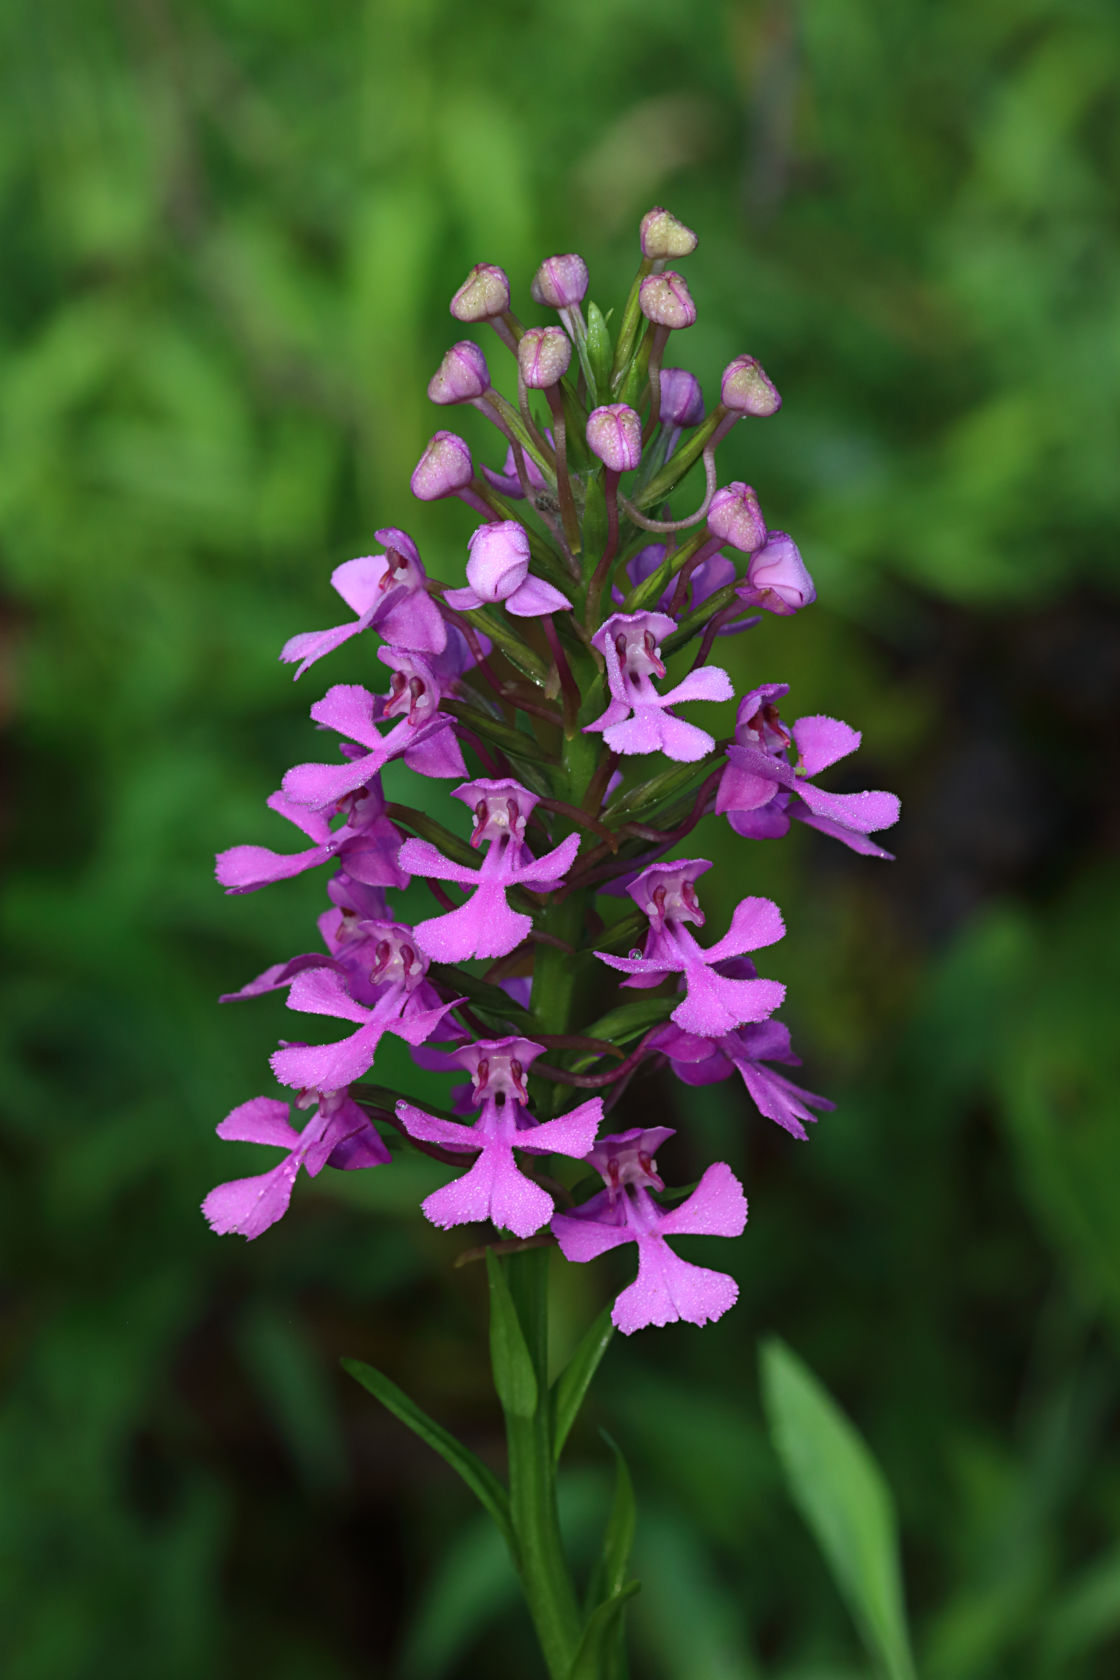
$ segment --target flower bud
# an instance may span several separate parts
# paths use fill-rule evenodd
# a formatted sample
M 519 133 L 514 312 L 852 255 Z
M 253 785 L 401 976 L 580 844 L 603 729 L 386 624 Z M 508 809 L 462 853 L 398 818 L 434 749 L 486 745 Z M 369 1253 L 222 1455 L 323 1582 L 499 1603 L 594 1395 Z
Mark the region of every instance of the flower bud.
M 413 495 L 421 501 L 431 501 L 455 494 L 469 485 L 473 478 L 473 463 L 469 448 L 464 440 L 452 432 L 438 430 L 431 439 L 413 473 L 410 483 Z
M 560 327 L 529 328 L 519 341 L 517 352 L 519 366 L 525 385 L 531 389 L 547 389 L 557 384 L 566 372 L 572 353 L 571 341 Z
M 640 226 L 640 241 L 643 254 L 649 260 L 661 260 L 684 257 L 694 251 L 698 243 L 697 235 L 668 211 L 660 207 L 653 207 L 642 219 Z
M 589 278 L 586 263 L 578 254 L 553 255 L 542 262 L 531 284 L 531 298 L 538 304 L 559 310 L 580 304 L 588 288 Z
M 473 401 L 485 394 L 491 384 L 487 363 L 483 352 L 472 341 L 459 341 L 448 350 L 428 385 L 428 396 L 432 402 L 443 405 Z
M 480 525 L 469 538 L 469 557 L 466 569 L 468 583 L 484 601 L 497 602 L 505 599 L 524 582 L 528 574 L 530 559 L 529 539 L 524 527 L 514 520 Z
M 650 323 L 677 330 L 690 326 L 696 321 L 696 309 L 685 282 L 675 271 L 667 270 L 661 273 L 648 275 L 641 283 L 639 291 L 639 307 Z
M 764 546 L 753 555 L 749 565 L 746 582 L 736 592 L 743 601 L 782 616 L 788 616 L 815 600 L 815 587 L 793 539 L 783 532 L 771 532 Z
M 730 545 L 744 553 L 753 553 L 761 548 L 767 539 L 767 532 L 756 495 L 752 487 L 742 482 L 735 482 L 715 492 L 707 516 L 709 529 L 722 543 Z
M 642 425 L 639 415 L 626 404 L 617 403 L 597 408 L 589 416 L 586 429 L 586 440 L 590 449 L 612 472 L 623 472 L 637 468 L 641 458 L 641 439 Z
M 689 370 L 674 368 L 662 368 L 660 375 L 660 391 L 661 395 L 660 416 L 663 424 L 676 428 L 695 427 L 704 418 L 704 401 L 701 387 L 693 374 Z
M 725 407 L 735 413 L 760 417 L 766 417 L 776 412 L 781 406 L 780 394 L 755 358 L 745 354 L 735 358 L 725 369 L 721 378 L 721 399 Z
M 454 295 L 449 306 L 452 316 L 462 322 L 483 321 L 504 315 L 510 308 L 510 289 L 507 275 L 501 268 L 492 264 L 482 263 L 474 266 L 463 283 Z

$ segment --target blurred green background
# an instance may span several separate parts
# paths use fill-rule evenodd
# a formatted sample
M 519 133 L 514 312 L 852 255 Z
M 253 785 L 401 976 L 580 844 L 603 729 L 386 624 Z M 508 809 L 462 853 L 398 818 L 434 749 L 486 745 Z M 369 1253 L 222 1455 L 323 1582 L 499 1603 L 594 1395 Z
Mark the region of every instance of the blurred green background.
M 411 503 L 406 477 L 438 417 L 423 388 L 454 332 L 446 299 L 476 259 L 505 265 L 528 320 L 527 280 L 545 253 L 581 249 L 600 305 L 620 302 L 634 266 L 637 217 L 662 201 L 702 234 L 687 271 L 701 318 L 677 350 L 710 392 L 732 353 L 758 354 L 786 397 L 779 419 L 732 434 L 721 473 L 753 480 L 770 523 L 795 532 L 818 583 L 819 605 L 738 648 L 736 676 L 792 682 L 796 713 L 828 710 L 865 731 L 851 781 L 902 793 L 897 864 L 879 867 L 810 832 L 738 853 L 731 888 L 774 892 L 791 929 L 765 970 L 787 980 L 808 1083 L 840 1104 L 802 1148 L 752 1113 L 737 1088 L 659 1092 L 690 1167 L 721 1153 L 746 1177 L 752 1223 L 731 1254 L 743 1296 L 718 1329 L 650 1332 L 611 1350 L 589 1422 L 573 1441 L 568 1496 L 573 1545 L 588 1546 L 610 1485 L 598 1421 L 626 1446 L 641 1496 L 635 1680 L 852 1680 L 868 1672 L 833 1585 L 786 1493 L 763 1426 L 754 1358 L 761 1334 L 781 1333 L 858 1421 L 897 1493 L 920 1671 L 927 1680 L 1077 1680 L 1120 1673 L 1120 1135 L 1115 1007 L 1120 891 L 1107 860 L 1120 832 L 1114 713 L 1120 689 L 1116 538 L 1120 235 L 1116 217 L 1120 16 L 1111 0 L 710 0 L 570 0 L 563 6 L 441 0 L 11 0 L 0 11 L 0 710 L 2 717 L 3 1431 L 0 1435 L 1 1643 L 7 1680 L 183 1680 L 256 1671 L 280 1680 L 488 1680 L 537 1672 L 501 1555 L 448 1471 L 336 1370 L 340 1353 L 371 1359 L 486 1455 L 500 1449 L 480 1348 L 485 1313 L 478 1269 L 450 1270 L 458 1245 L 417 1218 L 414 1168 L 300 1184 L 291 1216 L 253 1245 L 209 1235 L 196 1206 L 210 1185 L 262 1163 L 212 1135 L 231 1105 L 268 1087 L 265 1057 L 287 1025 L 278 998 L 220 1010 L 215 995 L 313 941 L 321 879 L 227 900 L 210 877 L 212 852 L 242 839 L 288 844 L 261 802 L 308 746 L 307 703 L 274 656 L 292 632 L 335 621 L 328 573 L 388 522 L 411 528 L 437 576 L 460 577 L 469 512 Z M 560 1344 L 606 1292 L 606 1262 L 567 1270 Z M 333 660 L 329 680 L 361 680 L 362 652 Z

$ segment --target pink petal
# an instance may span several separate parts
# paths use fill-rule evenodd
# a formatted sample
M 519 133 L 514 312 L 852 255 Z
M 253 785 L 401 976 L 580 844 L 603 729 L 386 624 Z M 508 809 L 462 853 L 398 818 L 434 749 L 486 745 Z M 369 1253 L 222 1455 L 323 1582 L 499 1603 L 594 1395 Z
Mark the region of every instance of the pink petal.
M 496 957 L 509 954 L 527 937 L 532 928 L 532 917 L 511 910 L 507 904 L 504 887 L 496 883 L 482 883 L 465 904 L 450 912 L 418 923 L 413 931 L 420 949 L 432 960 L 442 962 L 458 962 L 473 957 Z
M 580 837 L 573 833 L 565 838 L 560 844 L 539 858 L 531 859 L 524 865 L 518 865 L 510 878 L 518 883 L 542 889 L 546 883 L 559 882 L 565 877 L 579 851 Z
M 292 1087 L 322 1090 L 337 1090 L 353 1083 L 362 1077 L 372 1065 L 378 1044 L 386 1029 L 386 1022 L 375 1019 L 347 1038 L 328 1045 L 288 1045 L 272 1053 L 270 1064 L 279 1082 Z
M 802 718 L 793 724 L 791 732 L 798 750 L 801 771 L 806 776 L 814 776 L 820 771 L 855 751 L 860 745 L 861 733 L 843 722 L 821 715 Z
M 592 1149 L 602 1116 L 602 1098 L 592 1098 L 556 1119 L 538 1125 L 518 1135 L 515 1146 L 535 1154 L 559 1153 L 575 1159 L 582 1159 Z
M 780 1006 L 785 996 L 786 986 L 771 980 L 734 980 L 717 975 L 709 968 L 689 969 L 687 994 L 670 1018 L 684 1030 L 704 1037 L 719 1038 L 739 1025 L 763 1020 Z
M 609 1250 L 635 1240 L 635 1233 L 629 1226 L 612 1224 L 571 1214 L 555 1213 L 552 1219 L 552 1228 L 565 1258 L 574 1263 L 588 1262 Z
M 740 901 L 733 913 L 729 931 L 705 952 L 705 961 L 709 964 L 772 944 L 784 937 L 785 929 L 780 911 L 775 903 L 762 897 L 747 897 Z
M 338 684 L 329 689 L 324 697 L 313 705 L 310 712 L 312 720 L 351 738 L 370 748 L 380 748 L 381 738 L 373 720 L 375 711 L 379 709 L 378 698 L 360 685 Z
M 295 766 L 284 775 L 281 790 L 292 802 L 322 809 L 335 803 L 349 793 L 353 792 L 383 767 L 392 753 L 379 743 L 378 747 L 365 756 L 339 765 L 308 763 Z
M 363 626 L 360 621 L 354 621 L 347 625 L 315 632 L 297 634 L 286 642 L 279 655 L 280 660 L 287 663 L 299 663 L 293 677 L 295 681 L 317 661 L 354 636 Z
M 288 996 L 288 1007 L 297 1011 L 326 1015 L 364 1024 L 369 1020 L 370 1011 L 350 997 L 341 976 L 335 967 L 324 965 L 310 966 L 295 977 Z M 338 1081 L 332 1085 L 315 1084 L 317 1089 L 339 1089 L 351 1081 Z
M 507 597 L 504 604 L 510 614 L 520 617 L 533 617 L 561 610 L 571 610 L 572 604 L 566 596 L 548 583 L 529 575 L 520 586 Z
M 696 700 L 723 701 L 734 697 L 733 684 L 727 672 L 719 667 L 703 666 L 688 673 L 677 686 L 661 695 L 662 703 L 675 705 L 682 702 Z
M 261 1096 L 250 1100 L 235 1108 L 216 1128 L 217 1135 L 224 1140 L 251 1142 L 281 1147 L 289 1151 L 299 1142 L 299 1135 L 289 1124 L 289 1106 L 287 1102 Z
M 404 1100 L 399 1100 L 396 1105 L 396 1113 L 410 1135 L 421 1140 L 438 1144 L 446 1147 L 468 1151 L 480 1151 L 486 1142 L 485 1136 L 471 1125 L 445 1120 L 429 1114 Z
M 891 826 L 899 820 L 900 802 L 896 795 L 882 791 L 868 791 L 839 795 L 825 792 L 806 782 L 797 789 L 804 803 L 815 816 L 823 817 L 843 827 L 865 834 Z
M 862 855 L 871 856 L 890 861 L 894 861 L 894 855 L 858 832 L 826 818 L 818 816 L 804 809 L 797 809 L 794 814 L 806 825 L 841 841 L 854 851 Z
M 255 1238 L 281 1218 L 288 1209 L 295 1180 L 299 1170 L 299 1161 L 290 1156 L 266 1174 L 218 1185 L 203 1201 L 202 1210 L 212 1229 L 219 1234 L 240 1234 L 249 1239 Z
M 465 611 L 477 609 L 485 604 L 482 597 L 472 588 L 468 585 L 463 587 L 446 591 L 444 597 L 447 604 L 458 611 Z
M 738 1285 L 730 1276 L 685 1262 L 672 1252 L 660 1237 L 651 1233 L 639 1238 L 639 1271 L 637 1279 L 617 1297 L 611 1319 L 625 1335 L 650 1325 L 660 1326 L 682 1319 L 698 1325 L 717 1319 L 733 1305 L 738 1295 Z
M 661 1236 L 693 1234 L 735 1237 L 741 1235 L 747 1222 L 748 1208 L 741 1184 L 726 1163 L 717 1162 L 707 1168 L 695 1190 L 682 1202 L 668 1211 L 659 1223 Z
M 448 859 L 430 842 L 413 837 L 404 842 L 398 854 L 398 864 L 412 875 L 451 881 L 463 885 L 475 886 L 478 881 L 478 869 L 456 863 Z
M 386 571 L 387 563 L 384 555 L 356 558 L 338 565 L 331 574 L 331 584 L 350 608 L 360 617 L 377 605 L 380 595 L 380 582 Z
M 217 881 L 231 894 L 248 892 L 283 879 L 290 878 L 325 861 L 330 854 L 328 846 L 318 846 L 296 854 L 281 854 L 265 847 L 254 845 L 240 845 L 219 853 L 214 861 Z

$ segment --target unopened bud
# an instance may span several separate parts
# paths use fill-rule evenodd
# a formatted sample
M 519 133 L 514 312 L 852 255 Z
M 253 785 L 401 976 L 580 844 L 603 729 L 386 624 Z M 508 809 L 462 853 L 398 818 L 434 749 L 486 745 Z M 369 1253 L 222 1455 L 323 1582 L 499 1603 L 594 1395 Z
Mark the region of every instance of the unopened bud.
M 749 564 L 746 583 L 735 592 L 748 605 L 757 606 L 781 616 L 789 616 L 815 600 L 815 588 L 795 542 L 785 533 L 772 531 L 763 547 L 754 554 Z
M 696 321 L 696 309 L 685 282 L 675 271 L 666 270 L 662 273 L 648 275 L 641 283 L 639 294 L 639 306 L 643 315 L 654 324 L 677 330 L 689 327 Z
M 736 413 L 758 417 L 766 417 L 776 412 L 781 406 L 781 396 L 756 359 L 744 354 L 734 359 L 725 369 L 721 378 L 721 399 L 725 407 Z
M 473 463 L 469 448 L 464 440 L 452 432 L 439 431 L 433 435 L 411 477 L 411 489 L 414 496 L 421 501 L 433 501 L 456 493 L 469 485 L 473 477 Z
M 660 207 L 653 207 L 642 219 L 640 226 L 640 241 L 643 254 L 647 259 L 660 260 L 679 258 L 687 255 L 694 251 L 698 243 L 698 236 L 670 212 Z
M 523 526 L 514 521 L 503 521 L 479 526 L 469 539 L 469 555 L 466 571 L 469 584 L 483 600 L 493 603 L 504 599 L 525 582 L 530 562 L 530 548 L 528 535 Z
M 452 316 L 462 322 L 484 321 L 504 315 L 510 308 L 510 289 L 508 277 L 501 268 L 492 264 L 482 263 L 474 266 L 463 283 L 454 295 L 449 306 Z
M 572 354 L 571 341 L 560 327 L 529 328 L 519 340 L 517 352 L 519 366 L 525 385 L 532 389 L 547 389 L 557 384 L 567 370 Z
M 448 350 L 428 385 L 428 396 L 432 402 L 443 405 L 473 401 L 484 394 L 490 388 L 490 377 L 484 353 L 472 341 L 460 341 Z
M 615 472 L 628 471 L 638 467 L 641 457 L 641 440 L 642 424 L 639 415 L 626 404 L 618 403 L 597 408 L 589 416 L 586 429 L 586 440 L 589 447 L 607 468 Z
M 660 375 L 660 391 L 661 395 L 660 414 L 662 423 L 677 428 L 689 428 L 697 426 L 704 417 L 704 400 L 700 384 L 689 370 L 674 368 L 662 368 Z
M 752 487 L 742 482 L 736 482 L 716 491 L 712 499 L 707 518 L 710 531 L 723 542 L 744 553 L 752 553 L 762 548 L 767 538 L 767 532 L 756 495 Z
M 555 309 L 564 309 L 580 304 L 587 291 L 589 279 L 586 263 L 577 253 L 551 256 L 541 264 L 531 284 L 530 291 L 534 302 Z

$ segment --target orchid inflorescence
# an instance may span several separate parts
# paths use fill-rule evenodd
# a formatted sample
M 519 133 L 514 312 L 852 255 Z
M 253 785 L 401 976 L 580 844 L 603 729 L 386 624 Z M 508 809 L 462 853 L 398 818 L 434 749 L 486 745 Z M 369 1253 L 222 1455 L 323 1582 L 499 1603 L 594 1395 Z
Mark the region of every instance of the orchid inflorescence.
M 676 856 L 703 815 L 717 813 L 744 839 L 778 838 L 795 818 L 865 855 L 890 856 L 870 836 L 896 822 L 899 802 L 889 792 L 830 793 L 817 778 L 860 744 L 858 731 L 823 715 L 784 721 L 787 685 L 762 682 L 740 698 L 732 740 L 713 738 L 698 703 L 733 699 L 732 678 L 709 658 L 722 639 L 748 632 L 763 613 L 791 616 L 814 602 L 814 584 L 792 537 L 768 528 L 752 487 L 717 481 L 715 450 L 736 422 L 773 416 L 782 399 L 755 358 L 740 354 L 726 368 L 710 411 L 691 372 L 664 363 L 672 339 L 697 317 L 685 279 L 667 264 L 695 248 L 695 235 L 661 208 L 642 220 L 642 262 L 614 333 L 588 295 L 587 265 L 574 253 L 542 262 L 530 291 L 561 323 L 526 327 L 511 311 L 509 279 L 496 265 L 478 264 L 450 303 L 457 322 L 490 327 L 516 362 L 516 401 L 494 388 L 484 350 L 468 339 L 448 350 L 428 389 L 435 404 L 475 406 L 501 434 L 496 466 L 479 466 L 457 433 L 436 430 L 411 477 L 417 499 L 461 498 L 479 515 L 459 588 L 432 580 L 410 535 L 391 525 L 376 532 L 379 552 L 339 565 L 331 581 L 353 616 L 340 627 L 295 635 L 280 652 L 298 677 L 357 635 L 373 642 L 388 682 L 334 684 L 310 713 L 337 749 L 289 770 L 267 804 L 305 834 L 310 845 L 289 855 L 245 844 L 218 855 L 218 882 L 239 894 L 326 864 L 332 869 L 319 928 L 325 949 L 271 967 L 234 997 L 285 989 L 293 1012 L 334 1018 L 353 1030 L 335 1042 L 281 1044 L 272 1072 L 310 1119 L 296 1131 L 286 1102 L 264 1095 L 240 1104 L 218 1127 L 220 1137 L 279 1147 L 279 1165 L 211 1191 L 202 1208 L 215 1231 L 257 1237 L 286 1212 L 298 1173 L 385 1167 L 395 1135 L 459 1172 L 422 1204 L 439 1228 L 490 1220 L 506 1252 L 520 1243 L 553 1246 L 575 1264 L 634 1242 L 639 1269 L 612 1307 L 618 1329 L 718 1319 L 737 1298 L 731 1277 L 682 1260 L 669 1245 L 677 1235 L 739 1236 L 748 1216 L 742 1188 L 726 1162 L 711 1164 L 687 1197 L 666 1192 L 657 1163 L 672 1129 L 626 1123 L 624 1094 L 650 1070 L 667 1067 L 688 1087 L 739 1076 L 757 1109 L 797 1138 L 828 1103 L 778 1070 L 798 1064 L 777 1014 L 786 988 L 756 972 L 754 954 L 784 937 L 780 910 L 765 897 L 744 896 L 718 940 L 701 944 L 704 859 Z M 403 1039 L 419 1067 L 459 1076 L 460 1090 L 438 1113 L 368 1083 L 384 1035 Z M 381 772 L 398 759 L 415 776 L 445 783 L 470 816 L 431 817 L 429 803 L 386 804 Z M 409 925 L 391 900 L 412 882 L 427 882 L 433 912 Z M 696 463 L 704 474 L 697 508 L 673 518 L 669 498 Z

